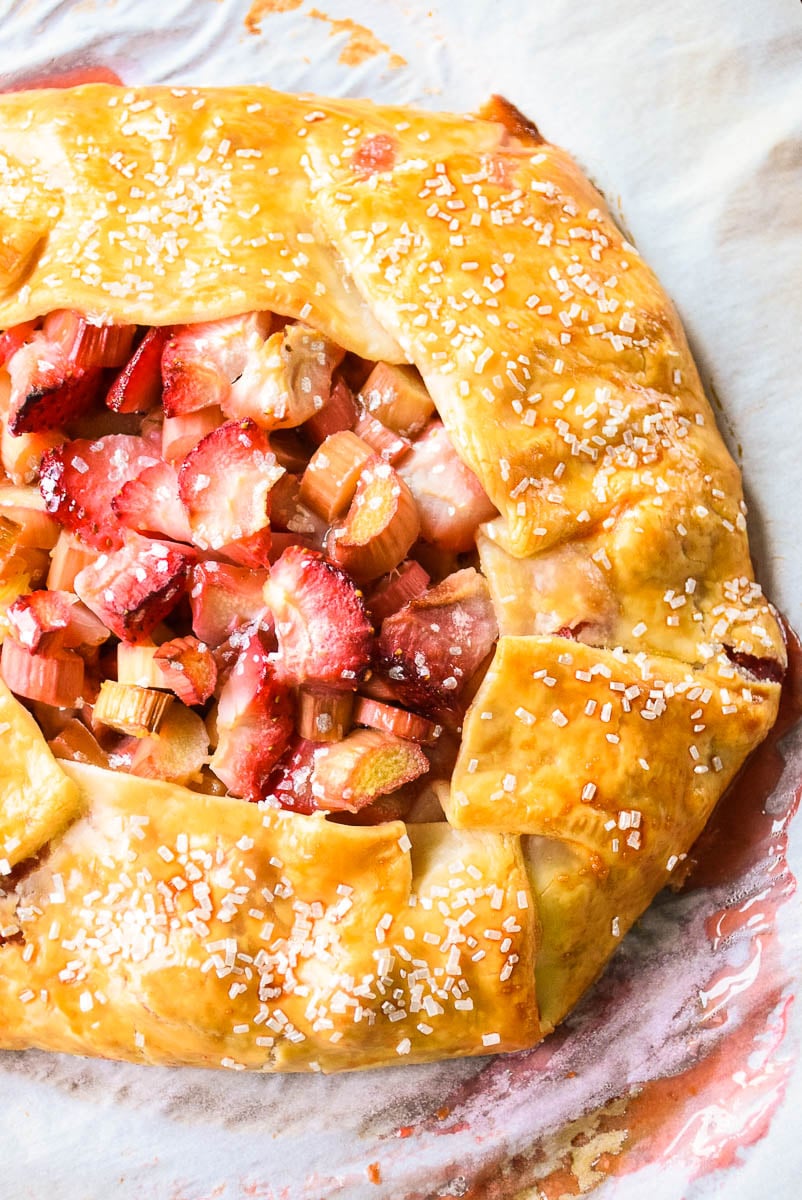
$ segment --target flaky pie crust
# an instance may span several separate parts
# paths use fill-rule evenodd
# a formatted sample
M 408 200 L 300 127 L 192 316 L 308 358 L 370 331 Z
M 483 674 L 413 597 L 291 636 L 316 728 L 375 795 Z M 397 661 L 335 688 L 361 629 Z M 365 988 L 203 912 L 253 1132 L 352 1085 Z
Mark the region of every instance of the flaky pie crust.
M 549 1032 L 595 978 L 625 931 L 676 871 L 726 786 L 776 718 L 780 686 L 745 669 L 754 660 L 785 661 L 781 631 L 752 574 L 739 475 L 716 428 L 676 313 L 654 277 L 575 163 L 497 99 L 477 118 L 241 88 L 201 90 L 91 86 L 0 97 L 0 329 L 65 306 L 100 320 L 172 325 L 264 309 L 304 320 L 364 358 L 416 364 L 462 458 L 475 471 L 501 515 L 481 529 L 479 548 L 503 636 L 469 713 L 443 824 L 353 827 L 54 759 L 28 712 L 0 685 L 0 865 L 6 884 L 0 907 L 0 1042 L 145 1062 L 279 1070 L 335 1070 L 528 1048 Z M 377 171 L 363 169 L 370 141 L 393 152 Z

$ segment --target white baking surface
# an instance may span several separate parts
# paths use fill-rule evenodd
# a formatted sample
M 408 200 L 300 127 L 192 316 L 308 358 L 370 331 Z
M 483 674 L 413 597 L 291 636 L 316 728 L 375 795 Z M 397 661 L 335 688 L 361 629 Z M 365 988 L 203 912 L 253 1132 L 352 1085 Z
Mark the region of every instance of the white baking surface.
M 763 584 L 797 629 L 802 628 L 802 583 L 799 388 L 802 311 L 802 9 L 797 0 L 457 0 L 433 4 L 390 0 L 303 0 L 288 12 L 265 12 L 259 33 L 245 30 L 248 0 L 0 0 L 0 82 L 7 85 L 29 74 L 94 64 L 113 68 L 129 83 L 266 83 L 282 89 L 353 95 L 459 110 L 474 108 L 493 91 L 503 92 L 587 168 L 679 306 L 706 382 L 722 403 L 721 426 L 744 470 L 753 541 Z M 689 1046 L 689 981 L 716 966 L 701 930 L 705 916 L 732 898 L 717 890 L 660 899 L 629 939 L 565 1036 L 557 1035 L 535 1059 L 480 1060 L 337 1077 L 261 1077 L 135 1067 L 40 1054 L 0 1055 L 0 1200 L 91 1200 L 107 1196 L 145 1200 L 324 1200 L 389 1200 L 468 1195 L 489 1200 L 541 1200 L 534 1174 L 511 1157 L 535 1144 L 558 1145 L 558 1133 L 586 1111 L 662 1072 L 685 1069 L 700 1045 Z M 675 1158 L 602 1183 L 596 1195 L 623 1200 L 755 1199 L 796 1200 L 802 1177 L 800 999 L 787 1010 L 789 1029 L 778 1050 L 765 1049 L 765 1075 L 794 1068 L 764 1136 L 737 1156 L 738 1165 L 697 1175 L 716 1130 L 699 1129 Z M 782 981 L 801 977 L 800 905 L 796 896 L 779 909 Z M 366 25 L 389 49 L 348 65 L 349 31 L 338 32 L 312 10 Z M 465 1128 L 437 1135 L 424 1121 L 462 1082 Z M 791 824 L 789 859 L 797 874 L 802 870 L 802 818 Z M 737 944 L 719 953 L 737 971 L 748 948 Z M 799 780 L 801 757 L 786 773 L 786 789 Z M 369 1179 L 370 1163 L 379 1163 L 380 1184 Z M 404 1125 L 418 1126 L 407 1140 L 397 1135 Z M 605 1178 L 589 1169 L 587 1187 Z M 726 1108 L 711 1120 L 726 1128 Z

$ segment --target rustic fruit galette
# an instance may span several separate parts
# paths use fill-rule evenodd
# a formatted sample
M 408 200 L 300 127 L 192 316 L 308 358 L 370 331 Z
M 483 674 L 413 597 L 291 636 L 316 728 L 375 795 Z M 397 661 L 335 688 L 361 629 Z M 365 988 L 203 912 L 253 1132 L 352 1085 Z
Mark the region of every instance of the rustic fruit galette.
M 0 485 L 0 723 L 0 1043 L 155 1062 L 263 1069 L 330 1070 L 530 1047 L 566 1015 L 655 893 L 674 879 L 721 792 L 775 719 L 785 658 L 781 631 L 751 572 L 739 475 L 718 434 L 676 315 L 651 273 L 569 157 L 499 99 L 474 119 L 267 91 L 86 87 L 0 98 L 0 391 L 3 479 Z

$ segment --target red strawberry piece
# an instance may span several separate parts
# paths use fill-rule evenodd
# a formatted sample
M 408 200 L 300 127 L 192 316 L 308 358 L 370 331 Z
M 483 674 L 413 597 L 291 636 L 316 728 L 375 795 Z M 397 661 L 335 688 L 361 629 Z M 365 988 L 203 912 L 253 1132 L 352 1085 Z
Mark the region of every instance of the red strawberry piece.
M 36 330 L 38 323 L 35 319 L 10 327 L 0 334 L 0 368 L 4 367 L 10 359 L 32 336 Z
M 218 744 L 210 764 L 212 770 L 225 784 L 231 793 L 249 800 L 259 800 L 265 795 L 270 774 L 289 743 L 294 727 L 294 706 L 290 690 L 276 678 L 270 660 L 270 655 L 258 631 L 252 631 L 245 641 L 237 661 L 221 691 L 217 713 Z
M 266 435 L 252 420 L 228 421 L 202 439 L 187 455 L 178 472 L 179 495 L 185 507 L 195 543 L 203 549 L 220 551 L 248 565 L 265 565 L 269 549 L 269 492 L 284 472 L 278 465 Z M 240 543 L 241 556 L 235 543 Z
M 453 709 L 455 701 L 490 651 L 498 636 L 498 629 L 487 583 L 475 569 L 469 568 L 451 575 L 384 621 L 378 641 L 378 662 L 407 705 L 427 709 Z
M 214 647 L 224 642 L 235 629 L 244 624 L 257 620 L 266 608 L 263 592 L 267 577 L 267 571 L 249 570 L 241 567 L 213 561 L 195 564 L 190 572 L 189 599 L 192 611 L 192 626 L 194 634 L 203 642 Z
M 269 777 L 265 787 L 265 797 L 277 803 L 283 808 L 309 815 L 317 810 L 318 806 L 312 792 L 312 785 L 316 751 L 320 749 L 320 743 L 307 740 L 297 736 L 292 741 Z
M 106 550 L 121 546 L 124 536 L 124 527 L 112 510 L 112 499 L 128 481 L 137 477 L 145 468 L 158 463 L 158 455 L 146 439 L 118 433 L 95 440 L 76 439 L 46 453 L 42 460 L 39 486 L 48 511 L 65 527 L 96 548 Z
M 122 547 L 108 555 L 101 555 L 96 562 L 85 567 L 75 578 L 75 590 L 84 602 L 120 640 L 134 642 L 144 640 L 172 610 L 185 592 L 192 559 L 186 549 L 161 541 L 152 541 L 131 533 Z
M 328 397 L 318 411 L 303 424 L 302 430 L 316 445 L 320 445 L 327 437 L 336 432 L 354 429 L 358 416 L 357 404 L 349 387 L 342 379 L 338 379 L 331 387 Z
M 426 431 L 413 445 L 398 467 L 398 473 L 410 488 L 419 508 L 422 538 L 445 550 L 461 552 L 471 549 L 474 544 L 478 525 L 498 515 L 476 476 L 458 457 L 444 426 L 438 421 L 432 421 Z
M 162 389 L 162 375 L 161 371 L 162 353 L 170 333 L 169 327 L 149 329 L 113 382 L 106 396 L 106 405 L 114 411 L 122 413 L 147 412 L 157 404 L 161 397 Z
M 186 512 L 179 495 L 178 478 L 176 469 L 163 461 L 147 467 L 134 479 L 127 481 L 112 500 L 112 509 L 122 524 L 133 531 L 154 536 L 161 536 L 173 541 L 191 543 L 192 534 Z
M 347 574 L 321 554 L 296 546 L 290 546 L 273 565 L 264 591 L 265 599 L 275 619 L 279 651 L 276 667 L 278 677 L 295 684 L 315 684 L 353 688 L 370 663 L 373 633 L 361 595 Z
M 100 381 L 100 369 L 85 370 L 71 366 L 61 345 L 40 331 L 17 350 L 8 361 L 7 368 L 12 381 L 7 426 L 11 434 L 38 433 L 61 427 L 84 414 L 94 401 Z
M 164 677 L 165 685 L 173 691 L 183 703 L 191 706 L 205 703 L 214 692 L 217 682 L 217 667 L 213 654 L 206 644 L 193 637 L 189 636 L 170 640 L 160 645 L 154 657 Z
M 269 313 L 252 312 L 218 321 L 188 325 L 174 331 L 165 345 L 162 356 L 163 404 L 168 417 L 185 414 L 212 405 L 223 406 L 229 395 L 232 382 L 242 375 L 251 355 L 262 344 L 270 329 L 271 317 Z
M 7 619 L 14 637 L 29 651 L 46 653 L 56 649 L 100 646 L 110 635 L 109 631 L 95 615 L 72 592 L 41 589 L 20 597 L 12 604 L 7 614 Z

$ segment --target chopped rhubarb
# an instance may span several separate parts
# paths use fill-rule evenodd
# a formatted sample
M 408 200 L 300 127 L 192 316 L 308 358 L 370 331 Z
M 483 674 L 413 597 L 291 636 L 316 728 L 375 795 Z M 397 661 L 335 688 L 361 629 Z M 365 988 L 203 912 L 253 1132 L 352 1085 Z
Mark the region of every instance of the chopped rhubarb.
M 75 581 L 76 592 L 84 602 L 120 640 L 136 641 L 145 639 L 176 605 L 185 591 L 192 559 L 185 549 L 162 541 L 150 541 L 135 534 L 129 534 L 125 545 L 108 555 L 104 555 L 81 571 Z
M 162 719 L 158 732 L 148 734 L 140 738 L 132 737 L 117 748 L 111 759 L 112 764 L 143 778 L 160 779 L 183 785 L 194 784 L 200 780 L 208 755 L 209 747 L 207 731 L 202 718 L 181 703 L 175 702 L 168 709 Z
M 251 312 L 217 321 L 188 325 L 174 331 L 165 345 L 162 356 L 163 403 L 166 416 L 172 417 L 193 412 L 213 405 L 224 408 L 230 398 L 231 384 L 243 374 L 249 361 L 263 344 L 271 325 L 271 314 Z
M 7 619 L 12 635 L 27 649 L 35 653 L 48 653 L 61 648 L 72 649 L 102 645 L 110 636 L 109 631 L 75 594 L 66 591 L 42 589 L 33 591 L 17 599 L 8 610 Z
M 188 453 L 178 472 L 179 494 L 186 510 L 195 543 L 205 550 L 217 550 L 236 558 L 236 543 L 243 543 L 247 550 L 244 565 L 266 565 L 269 548 L 269 492 L 284 472 L 277 462 L 265 433 L 249 420 L 227 422 L 209 434 Z
M 410 441 L 387 427 L 374 417 L 367 413 L 363 412 L 358 419 L 354 427 L 354 431 L 381 459 L 394 465 L 406 456 L 411 446 Z
M 413 559 L 407 559 L 392 571 L 378 580 L 366 601 L 369 612 L 376 626 L 380 626 L 386 617 L 399 610 L 411 600 L 422 594 L 429 587 L 430 577 L 422 565 Z
M 137 643 L 119 642 L 116 649 L 117 667 L 117 680 L 122 684 L 130 684 L 145 688 L 165 689 L 168 685 L 160 666 L 155 660 L 159 647 L 155 642 L 145 642 Z
M 106 436 L 94 441 L 76 439 L 46 453 L 43 459 L 39 486 L 47 511 L 65 528 L 80 535 L 83 540 L 98 549 L 107 550 L 121 546 L 126 531 L 112 510 L 112 499 L 128 481 L 137 477 L 145 468 L 159 461 L 150 441 L 140 437 L 119 434 Z
M 26 549 L 49 550 L 56 545 L 59 534 L 58 523 L 47 513 L 44 499 L 35 487 L 30 487 L 0 484 L 0 514 L 12 521 L 19 527 L 16 537 L 16 551 Z
M 63 530 L 59 534 L 56 543 L 51 550 L 49 570 L 47 577 L 47 587 L 54 590 L 73 591 L 75 578 L 82 569 L 98 558 L 98 552 L 84 545 L 73 535 Z
M 304 503 L 301 498 L 299 477 L 286 473 L 277 483 L 271 491 L 271 527 L 294 535 L 299 543 L 321 549 L 329 528 L 326 520 Z
M 161 366 L 163 349 L 170 334 L 170 328 L 149 328 L 113 382 L 106 396 L 106 405 L 115 412 L 126 413 L 145 413 L 155 406 L 161 398 L 162 388 Z
M 94 722 L 133 736 L 143 736 L 158 730 L 167 710 L 174 698 L 172 693 L 106 679 L 102 684 L 94 708 Z
M 301 500 L 329 524 L 347 511 L 355 492 L 362 470 L 374 455 L 371 447 L 352 432 L 344 429 L 326 438 L 312 456 L 301 480 L 299 496 Z
M 279 678 L 295 684 L 316 684 L 353 688 L 370 662 L 373 634 L 361 595 L 345 572 L 318 553 L 293 546 L 288 548 L 273 565 L 264 591 L 265 601 L 274 615 L 279 649 L 276 671 Z
M 15 552 L 22 526 L 11 518 L 0 512 L 0 565 L 4 564 Z
M 321 742 L 331 742 L 341 740 L 351 728 L 354 699 L 352 692 L 332 691 L 303 687 L 298 689 L 296 725 L 299 736 L 306 740 Z
M 378 641 L 378 661 L 407 705 L 427 709 L 449 709 L 490 651 L 499 634 L 487 583 L 474 569 L 468 568 L 452 575 L 384 621 Z
M 205 437 L 225 422 L 225 416 L 218 406 L 210 406 L 201 410 L 173 417 L 165 417 L 162 428 L 162 457 L 168 462 L 177 464 Z
M 250 418 L 265 430 L 293 428 L 306 422 L 325 407 L 330 398 L 332 374 L 342 359 L 344 352 L 321 333 L 301 324 L 287 324 L 283 330 L 274 334 L 251 355 L 241 375 L 232 386 L 228 398 L 219 403 L 231 417 Z
M 271 664 L 270 657 L 258 633 L 254 632 L 245 642 L 220 696 L 216 719 L 218 743 L 210 764 L 212 770 L 226 785 L 230 793 L 251 800 L 262 799 L 270 774 L 287 746 L 293 731 L 293 703 L 290 689 L 278 680 Z
M 257 571 L 213 561 L 195 564 L 190 572 L 189 597 L 192 613 L 192 626 L 194 634 L 205 644 L 214 647 L 223 643 L 236 628 L 258 619 L 265 609 L 264 588 L 267 578 L 267 571 Z
M 43 325 L 43 336 L 62 347 L 68 367 L 72 370 L 85 372 L 121 366 L 128 357 L 136 330 L 134 325 L 111 325 L 94 324 L 73 310 L 56 310 L 47 316 Z
M 429 770 L 429 762 L 418 745 L 377 730 L 363 728 L 353 732 L 342 741 L 321 747 L 315 751 L 311 779 L 311 793 L 317 808 L 332 811 L 356 811 L 372 802 L 378 797 L 395 791 Z
M 366 583 L 394 569 L 405 557 L 419 533 L 418 510 L 410 490 L 390 465 L 383 462 L 375 463 L 362 471 L 353 501 L 343 522 L 332 529 L 327 545 L 328 553 L 359 583 Z
M 192 543 L 192 532 L 186 511 L 179 494 L 178 474 L 173 466 L 161 461 L 145 468 L 135 479 L 130 479 L 112 499 L 112 510 L 120 522 L 127 528 L 139 533 L 163 537 L 173 541 Z
M 407 439 L 416 437 L 425 427 L 436 411 L 434 403 L 417 371 L 413 367 L 392 365 L 378 362 L 361 389 L 361 396 L 366 412 L 391 430 Z
M 354 724 L 369 727 L 408 740 L 421 743 L 434 742 L 439 735 L 440 730 L 437 724 L 421 716 L 401 708 L 366 697 L 359 696 L 356 702 L 353 714 Z
M 0 334 L 0 369 L 6 366 L 11 357 L 27 342 L 31 339 L 38 326 L 38 321 L 30 320 L 8 328 Z
M 59 759 L 90 764 L 95 766 L 107 768 L 109 764 L 108 757 L 93 734 L 80 720 L 71 717 L 56 736 L 50 740 L 48 744 L 54 756 Z
M 183 703 L 190 706 L 203 704 L 212 696 L 217 683 L 217 668 L 214 657 L 206 644 L 193 637 L 189 636 L 170 640 L 162 644 L 155 653 L 154 662 L 163 675 L 163 686 L 169 687 Z
M 443 549 L 460 552 L 470 550 L 474 544 L 478 525 L 498 514 L 473 472 L 459 459 L 441 422 L 433 421 L 425 433 L 413 445 L 409 454 L 399 466 L 399 473 L 411 490 L 420 511 L 421 537 Z
M 303 424 L 303 431 L 312 442 L 318 445 L 334 433 L 354 429 L 358 416 L 358 408 L 352 392 L 344 380 L 338 379 L 332 386 L 328 397 L 320 409 Z
M 6 637 L 3 642 L 0 663 L 3 677 L 9 689 L 17 695 L 58 708 L 74 707 L 79 700 L 84 684 L 84 660 L 76 653 L 65 650 L 58 650 L 50 654 L 33 654 L 12 637 Z

